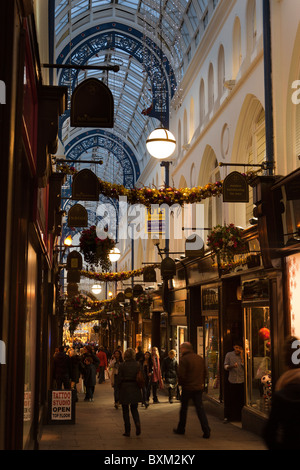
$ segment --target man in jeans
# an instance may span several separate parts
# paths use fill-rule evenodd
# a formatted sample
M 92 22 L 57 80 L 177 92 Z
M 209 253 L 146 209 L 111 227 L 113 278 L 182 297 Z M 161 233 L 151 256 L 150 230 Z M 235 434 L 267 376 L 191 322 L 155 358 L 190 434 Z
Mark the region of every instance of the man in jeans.
M 189 400 L 192 399 L 203 431 L 203 438 L 210 438 L 210 430 L 207 418 L 202 401 L 202 395 L 204 388 L 206 373 L 205 363 L 203 358 L 195 353 L 194 352 L 191 343 L 186 342 L 180 345 L 180 352 L 181 356 L 178 369 L 178 383 L 182 386 L 181 405 L 179 421 L 177 428 L 172 431 L 177 434 L 184 434 L 186 425 L 188 405 Z

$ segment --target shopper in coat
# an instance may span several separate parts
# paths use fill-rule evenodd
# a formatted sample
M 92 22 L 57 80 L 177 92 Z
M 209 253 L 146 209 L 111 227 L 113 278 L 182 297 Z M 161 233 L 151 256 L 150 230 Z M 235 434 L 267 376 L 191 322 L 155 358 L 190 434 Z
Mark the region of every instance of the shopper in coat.
M 202 401 L 202 395 L 205 385 L 206 371 L 204 358 L 194 352 L 191 343 L 186 342 L 180 345 L 180 351 L 181 355 L 178 370 L 178 377 L 179 383 L 182 387 L 180 416 L 177 428 L 172 431 L 177 434 L 184 434 L 186 425 L 188 405 L 189 399 L 193 400 L 196 410 L 203 432 L 203 438 L 210 438 L 210 430 L 207 418 Z
M 170 350 L 167 357 L 163 360 L 162 365 L 162 377 L 164 381 L 165 386 L 168 390 L 169 398 L 169 402 L 173 404 L 173 396 L 178 386 L 178 375 L 177 377 L 178 364 L 176 358 L 176 350 Z
M 58 390 L 62 389 L 62 385 L 65 389 L 70 389 L 71 385 L 70 381 L 71 369 L 70 357 L 66 354 L 64 346 L 61 346 L 54 356 L 53 369 L 53 377 L 56 382 L 56 386 Z
M 92 356 L 86 356 L 84 360 L 84 364 L 82 368 L 85 390 L 86 388 L 86 393 L 84 401 L 88 401 L 90 402 L 94 401 L 94 393 L 96 382 L 96 367 L 93 361 L 93 360 Z
M 158 349 L 157 347 L 152 347 L 151 353 L 152 369 L 151 383 L 153 396 L 153 403 L 158 403 L 159 401 L 158 402 L 157 392 L 158 388 L 163 388 L 163 384 L 160 365 L 160 358 L 159 354 Z
M 145 381 L 145 383 L 142 391 L 143 395 L 143 402 L 146 408 L 149 406 L 149 402 L 151 389 L 152 371 L 153 372 L 152 368 L 152 364 L 151 353 L 147 350 L 144 355 L 144 359 L 142 365 Z
M 107 356 L 105 352 L 103 347 L 101 346 L 98 351 L 97 356 L 99 360 L 98 372 L 99 374 L 99 384 L 102 384 L 104 381 L 105 383 L 105 372 L 107 369 L 108 362 L 107 360 Z
M 141 390 L 138 386 L 136 379 L 138 371 L 141 370 L 141 366 L 135 359 L 135 351 L 129 347 L 124 354 L 124 362 L 120 364 L 117 379 L 117 385 L 119 389 L 119 401 L 122 406 L 124 424 L 125 428 L 125 433 L 122 435 L 129 437 L 131 428 L 130 422 L 129 406 L 136 428 L 136 435 L 140 435 L 141 431 L 140 417 L 138 411 L 138 403 L 142 401 L 142 397 Z
M 119 389 L 117 385 L 117 377 L 119 369 L 120 364 L 123 362 L 122 351 L 117 349 L 113 354 L 108 366 L 109 368 L 111 385 L 114 389 L 114 405 L 116 409 L 118 409 L 119 403 Z
M 69 350 L 70 364 L 70 368 L 71 388 L 76 391 L 76 401 L 78 401 L 77 390 L 77 384 L 79 383 L 80 375 L 80 368 L 81 358 L 73 348 Z

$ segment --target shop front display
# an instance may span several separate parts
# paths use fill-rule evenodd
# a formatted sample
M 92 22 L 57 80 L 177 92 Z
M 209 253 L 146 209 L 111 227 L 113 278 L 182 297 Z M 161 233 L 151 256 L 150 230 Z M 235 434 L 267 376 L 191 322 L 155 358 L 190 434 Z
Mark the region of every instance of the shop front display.
M 286 262 L 287 285 L 288 293 L 287 291 L 289 317 L 291 334 L 292 335 L 300 339 L 300 314 L 299 310 L 300 300 L 300 291 L 299 287 L 300 283 L 300 252 L 295 254 L 287 257 Z
M 219 324 L 219 285 L 202 286 L 202 313 L 204 328 L 204 354 L 207 372 L 207 392 L 210 397 L 220 401 L 220 352 L 219 347 L 220 343 Z
M 269 280 L 261 278 L 243 282 L 242 291 L 244 311 L 245 345 L 245 365 L 246 387 L 246 405 L 254 410 L 267 415 L 270 410 L 272 394 L 272 375 L 271 352 L 271 325 L 269 301 Z

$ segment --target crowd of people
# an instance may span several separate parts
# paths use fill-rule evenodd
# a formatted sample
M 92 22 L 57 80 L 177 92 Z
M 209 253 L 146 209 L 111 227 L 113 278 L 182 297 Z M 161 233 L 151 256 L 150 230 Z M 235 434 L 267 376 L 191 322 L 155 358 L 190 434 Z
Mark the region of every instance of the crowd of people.
M 86 390 L 85 401 L 93 401 L 94 388 L 98 380 L 99 385 L 109 379 L 114 391 L 114 404 L 115 408 L 119 408 L 119 389 L 117 377 L 120 364 L 124 362 L 123 352 L 120 345 L 112 354 L 107 348 L 102 346 L 98 347 L 94 345 L 84 345 L 76 343 L 71 347 L 62 346 L 55 351 L 53 365 L 53 372 L 54 388 L 63 389 Z M 159 353 L 158 348 L 154 347 L 149 351 L 143 352 L 139 345 L 135 358 L 141 368 L 144 378 L 144 384 L 141 390 L 142 394 L 142 405 L 148 408 L 151 394 L 152 391 L 153 403 L 158 403 L 157 391 L 166 387 L 168 391 L 169 402 L 172 403 L 175 396 L 179 401 L 179 391 L 177 371 L 178 367 L 175 350 L 171 350 L 167 356 L 161 360 Z
M 97 376 L 99 385 L 109 378 L 113 391 L 114 408 L 122 407 L 125 432 L 123 436 L 130 436 L 130 411 L 136 428 L 136 435 L 141 434 L 141 425 L 138 409 L 138 405 L 148 408 L 152 394 L 153 404 L 158 403 L 158 390 L 163 389 L 167 391 L 169 403 L 173 403 L 174 399 L 181 400 L 181 407 L 179 424 L 173 433 L 184 434 L 187 415 L 187 403 L 189 399 L 193 400 L 204 433 L 202 437 L 209 438 L 210 431 L 202 402 L 202 393 L 204 389 L 205 375 L 205 367 L 203 358 L 194 353 L 190 343 L 184 343 L 181 347 L 181 358 L 188 356 L 179 364 L 176 357 L 176 351 L 172 349 L 166 356 L 161 358 L 157 347 L 152 347 L 150 351 L 143 352 L 141 347 L 137 347 L 137 353 L 131 347 L 123 353 L 120 346 L 112 353 L 106 348 L 93 345 L 81 345 L 75 344 L 70 348 L 62 346 L 56 350 L 53 360 L 53 374 L 54 386 L 58 389 L 74 389 L 78 402 L 78 386 L 85 395 L 84 401 L 93 402 Z M 140 375 L 140 382 L 136 379 Z
M 96 348 L 90 345 L 84 345 L 81 349 L 59 347 L 54 355 L 53 377 L 57 389 L 74 389 L 77 395 L 79 381 L 85 394 L 85 401 L 93 401 L 97 375 L 100 384 L 109 379 L 113 388 L 114 408 L 122 407 L 125 432 L 123 436 L 131 436 L 130 411 L 136 428 L 136 435 L 141 435 L 141 424 L 138 409 L 139 403 L 148 408 L 152 392 L 153 403 L 158 403 L 158 390 L 163 388 L 167 391 L 170 404 L 175 397 L 181 402 L 178 426 L 173 430 L 175 434 L 184 434 L 187 418 L 188 402 L 193 401 L 203 433 L 203 438 L 209 438 L 211 432 L 202 401 L 202 394 L 205 389 L 206 371 L 204 358 L 194 352 L 191 343 L 186 342 L 180 345 L 180 362 L 177 361 L 175 350 L 171 350 L 165 358 L 160 358 L 158 348 L 152 347 L 151 351 L 143 352 L 139 346 L 136 353 L 131 347 L 123 354 L 120 346 L 112 354 L 104 347 Z M 263 437 L 269 449 L 300 449 L 300 435 L 298 431 L 300 420 L 300 357 L 300 341 L 293 337 L 287 342 L 286 363 L 287 370 L 277 381 L 273 396 L 271 412 L 265 428 Z M 235 341 L 233 351 L 226 354 L 224 365 L 229 374 L 229 398 L 224 407 L 225 417 L 224 422 L 240 418 L 243 401 L 242 397 L 244 388 L 244 359 L 242 345 Z M 295 356 L 292 348 L 299 347 L 297 361 L 290 360 Z

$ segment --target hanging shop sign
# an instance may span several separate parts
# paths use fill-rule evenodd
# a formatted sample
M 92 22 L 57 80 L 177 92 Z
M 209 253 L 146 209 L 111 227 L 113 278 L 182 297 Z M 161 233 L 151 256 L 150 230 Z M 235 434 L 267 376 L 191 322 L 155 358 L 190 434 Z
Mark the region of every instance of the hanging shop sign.
M 133 288 L 133 297 L 137 297 L 143 293 L 143 287 L 140 285 L 135 285 Z
M 76 269 L 72 269 L 67 271 L 67 282 L 70 283 L 80 283 L 80 271 Z
M 67 259 L 67 270 L 81 270 L 83 262 L 82 261 L 82 256 L 79 252 L 74 250 L 69 253 Z
M 166 257 L 166 258 L 162 260 L 161 265 L 161 275 L 163 279 L 170 279 L 176 275 L 176 265 L 175 261 L 171 258 L 170 257 Z
M 79 293 L 78 284 L 76 283 L 68 283 L 67 286 L 67 293 L 69 298 L 75 297 Z
M 74 390 L 48 390 L 48 424 L 75 424 L 75 413 L 76 391 Z
M 68 226 L 71 227 L 87 227 L 88 225 L 88 214 L 86 208 L 80 204 L 74 204 L 76 205 L 72 206 L 68 212 Z
M 116 300 L 119 302 L 125 302 L 125 296 L 123 292 L 119 292 L 116 297 Z
M 132 299 L 133 297 L 133 290 L 131 288 L 127 288 L 124 293 L 126 299 Z
M 154 268 L 152 267 L 145 267 L 143 273 L 143 281 L 146 282 L 156 282 L 156 272 Z
M 100 190 L 99 185 L 99 181 L 97 177 L 91 170 L 87 169 L 83 169 L 77 173 L 73 176 L 72 187 L 72 200 L 96 201 L 100 200 L 99 199 L 99 194 Z
M 229 202 L 242 203 L 249 202 L 249 187 L 246 179 L 244 175 L 236 171 L 234 171 L 226 176 L 223 182 L 223 202 Z
M 203 240 L 199 235 L 195 234 L 192 234 L 186 239 L 185 244 L 185 256 L 188 257 L 192 258 L 199 257 L 203 257 L 204 255 L 204 244 Z
M 73 92 L 72 96 L 71 105 L 70 122 L 72 127 L 80 127 L 113 128 L 114 124 L 113 120 L 114 116 L 114 103 L 113 96 L 109 88 L 101 81 L 95 78 L 91 78 L 84 81 L 77 86 Z

